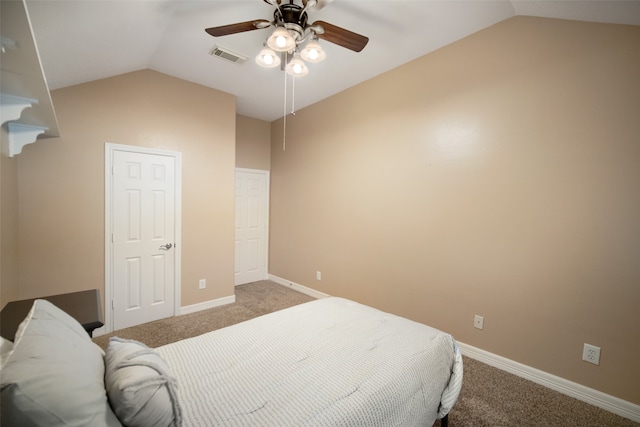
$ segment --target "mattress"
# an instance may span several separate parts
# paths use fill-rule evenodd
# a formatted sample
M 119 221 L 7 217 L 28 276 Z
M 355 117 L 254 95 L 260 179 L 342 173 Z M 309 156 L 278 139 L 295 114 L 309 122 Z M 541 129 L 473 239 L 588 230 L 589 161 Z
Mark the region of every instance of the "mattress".
M 448 413 L 457 398 L 462 382 L 462 359 L 453 336 L 430 327 L 341 298 L 329 297 L 289 308 L 222 329 L 161 347 L 156 349 L 172 369 L 178 384 L 178 397 L 182 412 L 184 426 L 404 426 L 429 426 Z

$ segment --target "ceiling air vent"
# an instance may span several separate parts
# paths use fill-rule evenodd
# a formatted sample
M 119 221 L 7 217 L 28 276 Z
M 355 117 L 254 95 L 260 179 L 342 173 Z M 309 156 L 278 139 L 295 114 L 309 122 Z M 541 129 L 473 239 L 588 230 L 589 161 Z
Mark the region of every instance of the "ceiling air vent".
M 210 55 L 218 57 L 237 64 L 243 64 L 247 59 L 247 57 L 243 56 L 228 49 L 216 45 L 209 51 Z

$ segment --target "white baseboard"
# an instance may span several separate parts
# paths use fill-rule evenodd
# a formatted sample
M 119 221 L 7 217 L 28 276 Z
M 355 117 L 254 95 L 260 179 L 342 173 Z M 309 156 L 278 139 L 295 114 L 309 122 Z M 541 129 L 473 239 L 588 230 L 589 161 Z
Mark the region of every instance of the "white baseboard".
M 329 295 L 324 293 L 302 285 L 296 283 L 279 277 L 271 274 L 269 274 L 269 280 L 286 287 L 288 287 L 302 293 L 318 299 L 328 297 Z
M 233 303 L 235 303 L 236 299 L 235 294 L 230 296 L 229 296 L 190 305 L 181 307 L 180 312 L 176 315 L 183 315 L 197 312 L 199 311 L 217 307 Z
M 635 404 L 568 380 L 528 366 L 472 346 L 458 342 L 463 355 L 510 373 L 582 401 L 640 423 L 640 405 Z
M 201 303 L 197 303 L 192 305 L 180 307 L 180 311 L 174 315 L 176 316 L 183 315 L 197 312 L 203 310 L 217 307 L 233 303 L 236 301 L 235 295 L 229 296 L 213 300 L 206 301 Z M 109 333 L 106 329 L 106 324 L 105 326 L 98 328 L 93 331 L 92 337 L 97 337 Z
M 181 307 L 179 312 L 175 316 L 188 314 L 233 303 L 235 303 L 236 299 L 235 294 L 233 295 L 216 299 Z M 269 274 L 267 279 L 279 284 L 316 298 L 323 298 L 328 296 L 328 295 L 304 286 Z M 95 329 L 93 332 L 93 337 L 95 337 L 106 334 L 106 326 Z

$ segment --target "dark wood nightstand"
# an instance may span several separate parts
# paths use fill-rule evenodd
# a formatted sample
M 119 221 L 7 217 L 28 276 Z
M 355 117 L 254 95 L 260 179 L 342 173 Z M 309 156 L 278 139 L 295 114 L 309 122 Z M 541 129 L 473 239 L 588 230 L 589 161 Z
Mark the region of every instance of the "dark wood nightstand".
M 70 293 L 16 301 L 10 302 L 4 307 L 0 313 L 0 335 L 6 339 L 13 341 L 18 327 L 27 315 L 32 306 L 35 299 L 45 299 L 66 312 L 80 323 L 91 337 L 94 330 L 99 327 L 103 326 L 103 321 L 100 300 L 100 292 L 96 289 Z

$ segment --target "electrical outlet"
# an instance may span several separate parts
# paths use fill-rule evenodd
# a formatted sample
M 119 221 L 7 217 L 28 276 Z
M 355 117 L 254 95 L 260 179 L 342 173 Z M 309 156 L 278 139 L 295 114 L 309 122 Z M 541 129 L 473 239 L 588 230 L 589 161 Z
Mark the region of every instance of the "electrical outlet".
M 200 279 L 199 282 L 199 289 L 205 289 L 206 287 L 206 279 Z
M 583 349 L 583 353 L 582 360 L 599 366 L 600 354 L 600 348 L 596 346 L 589 344 L 585 343 Z
M 316 273 L 316 278 L 317 280 L 321 280 L 321 273 L 322 272 L 318 271 Z
M 474 327 L 481 330 L 483 329 L 484 318 L 483 316 L 475 315 L 474 320 Z

